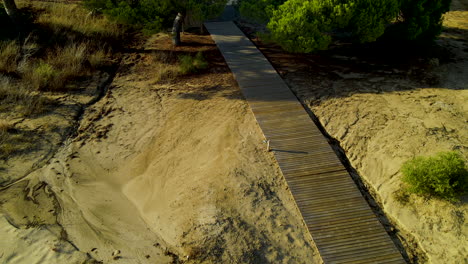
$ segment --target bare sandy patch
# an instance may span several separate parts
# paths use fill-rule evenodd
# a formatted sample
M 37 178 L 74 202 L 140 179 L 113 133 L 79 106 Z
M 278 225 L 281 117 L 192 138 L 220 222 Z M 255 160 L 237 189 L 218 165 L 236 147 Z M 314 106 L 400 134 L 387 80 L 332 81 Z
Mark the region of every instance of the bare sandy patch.
M 44 187 L 51 196 L 43 202 L 57 201 L 51 208 L 53 216 L 35 217 L 43 222 L 47 219 L 63 227 L 67 242 L 74 244 L 77 256 L 87 256 L 90 261 L 143 263 L 322 263 L 271 153 L 267 152 L 260 129 L 227 68 L 208 36 L 185 35 L 188 43 L 199 41 L 207 57 L 213 56 L 219 59 L 210 60 L 211 68 L 200 75 L 186 76 L 162 83 L 152 77 L 152 53 L 168 52 L 169 38 L 163 36 L 152 40 L 125 55 L 123 63 L 112 85 L 102 100 L 86 110 L 75 138 L 66 143 L 48 164 L 30 174 L 21 182 L 3 191 L 5 195 L 15 190 L 21 194 L 25 187 L 29 187 L 29 197 L 36 197 Z M 4 229 L 13 228 L 8 226 L 19 222 L 24 216 L 32 218 L 31 211 L 26 209 L 10 216 L 10 222 L 1 222 Z M 12 207 L 22 208 L 21 202 L 9 198 L 3 214 L 9 213 Z M 195 49 L 189 45 L 173 51 L 177 54 L 191 52 Z M 21 241 L 15 239 L 11 241 L 21 249 Z M 44 260 L 51 260 L 48 255 L 40 254 Z

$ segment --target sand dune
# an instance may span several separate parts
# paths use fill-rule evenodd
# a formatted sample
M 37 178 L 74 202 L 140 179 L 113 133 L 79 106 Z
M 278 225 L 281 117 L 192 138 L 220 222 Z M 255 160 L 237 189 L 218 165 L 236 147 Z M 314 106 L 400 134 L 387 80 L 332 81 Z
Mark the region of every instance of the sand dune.
M 105 263 L 214 263 L 321 263 L 320 259 L 304 226 L 294 203 L 271 153 L 267 152 L 259 128 L 228 71 L 224 73 L 207 73 L 201 78 L 218 79 L 217 88 L 206 91 L 201 79 L 189 79 L 171 86 L 154 84 L 137 70 L 138 64 L 146 61 L 144 55 L 130 54 L 125 57 L 124 64 L 130 64 L 119 73 L 105 97 L 87 110 L 80 124 L 78 135 L 64 146 L 47 165 L 29 175 L 21 182 L 1 193 L 21 195 L 27 185 L 31 188 L 30 197 L 39 197 L 40 193 L 44 193 L 34 207 L 49 209 L 35 217 L 41 221 L 48 221 L 59 230 L 57 235 L 50 231 L 42 231 L 43 225 L 14 228 L 9 222 L 1 221 L 2 232 L 17 232 L 16 237 L 11 236 L 10 244 L 15 250 L 2 246 L 9 256 L 7 263 L 17 263 L 10 256 L 15 255 L 18 260 L 28 257 L 32 264 L 39 259 L 51 263 L 59 263 L 61 258 L 70 256 L 70 263 L 101 261 Z M 64 254 L 50 249 L 40 241 L 59 238 L 61 232 Z M 13 215 L 5 208 L 4 212 L 14 224 L 32 213 L 29 209 Z M 39 232 L 37 242 L 25 244 L 20 235 L 31 237 L 31 232 Z M 33 202 L 8 200 L 12 207 L 24 208 Z M 35 255 L 28 254 L 29 250 L 37 250 Z M 195 96 L 209 92 L 209 96 Z

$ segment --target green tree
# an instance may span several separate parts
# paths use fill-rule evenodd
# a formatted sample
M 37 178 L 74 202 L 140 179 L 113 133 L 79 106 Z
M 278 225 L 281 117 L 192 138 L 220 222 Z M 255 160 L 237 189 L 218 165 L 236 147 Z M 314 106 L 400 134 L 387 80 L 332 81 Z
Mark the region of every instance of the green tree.
M 242 15 L 244 17 L 248 18 L 257 22 L 264 23 L 268 22 L 274 11 L 287 0 L 239 0 L 238 3 L 239 11 Z
M 18 26 L 20 25 L 19 11 L 14 0 L 3 0 L 3 5 L 6 12 L 13 22 Z
M 425 41 L 432 40 L 440 34 L 442 30 L 442 15 L 450 9 L 451 0 L 402 0 L 401 5 L 402 22 L 398 26 L 397 32 L 401 34 L 400 35 L 409 40 L 416 40 Z
M 398 14 L 398 0 L 356 0 L 352 1 L 342 0 L 326 0 L 328 1 L 316 0 L 305 1 L 297 0 L 289 0 L 275 10 L 267 26 L 271 33 L 271 37 L 286 50 L 293 52 L 310 52 L 318 50 L 326 49 L 338 32 L 344 32 L 357 42 L 369 42 L 374 41 L 385 32 L 385 26 Z
M 375 41 L 389 29 L 395 33 L 394 37 L 403 37 L 409 40 L 432 40 L 441 32 L 442 26 L 441 22 L 442 14 L 449 10 L 451 0 L 286 0 L 241 0 L 239 7 L 241 15 L 254 19 L 258 22 L 265 22 L 270 32 L 270 37 L 287 51 L 305 53 L 327 49 L 334 38 L 341 38 L 345 37 L 354 42 L 362 43 Z
M 173 21 L 173 41 L 175 45 L 180 45 L 180 34 L 184 20 L 188 12 L 197 20 L 202 21 L 215 17 L 221 13 L 228 0 L 104 0 L 85 0 L 85 4 L 90 8 L 102 10 L 106 14 L 110 15 L 121 22 L 141 26 L 146 32 L 154 32 L 159 31 L 168 26 L 171 20 Z
M 177 14 L 172 27 L 173 43 L 176 46 L 181 44 L 180 35 L 181 29 L 186 16 L 189 10 L 194 19 L 201 21 L 213 18 L 220 14 L 224 8 L 228 0 L 165 0 L 173 9 L 177 11 Z

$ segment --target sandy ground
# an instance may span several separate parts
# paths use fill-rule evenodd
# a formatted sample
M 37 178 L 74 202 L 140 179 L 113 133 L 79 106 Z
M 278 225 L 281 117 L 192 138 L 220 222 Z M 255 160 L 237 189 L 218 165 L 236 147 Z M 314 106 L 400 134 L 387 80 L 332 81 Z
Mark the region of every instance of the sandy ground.
M 153 84 L 151 53 L 168 51 L 169 38 L 164 37 L 150 41 L 123 54 L 124 59 L 116 77 L 104 98 L 86 109 L 75 137 L 70 138 L 46 164 L 0 192 L 1 213 L 0 222 L 0 263 L 66 263 L 115 263 L 321 263 L 320 259 L 271 153 L 266 151 L 261 132 L 226 66 L 219 61 L 206 72 L 164 84 Z M 197 47 L 212 54 L 216 52 L 209 37 L 184 36 L 192 42 L 201 41 Z M 179 48 L 178 53 L 193 51 L 193 46 Z M 21 161 L 11 162 L 10 166 L 21 166 Z
M 20 151 L 10 154 L 8 159 L 0 159 L 0 186 L 7 186 L 24 177 L 36 169 L 40 168 L 52 157 L 68 136 L 76 125 L 79 117 L 84 108 L 99 98 L 100 92 L 110 78 L 109 74 L 105 73 L 100 73 L 83 82 L 76 84 L 71 93 L 36 93 L 36 100 L 43 100 L 47 102 L 44 108 L 45 114 L 40 114 L 26 117 L 12 110 L 0 113 L 0 120 L 8 122 L 15 129 L 14 133 L 28 139 L 29 146 L 24 151 Z
M 382 56 L 373 56 L 370 50 L 357 55 L 349 51 L 339 55 L 339 50 L 320 55 L 300 56 L 285 54 L 273 47 L 263 46 L 263 50 L 305 105 L 312 110 L 327 133 L 339 143 L 351 165 L 357 172 L 396 228 L 394 232 L 408 248 L 409 253 L 418 263 L 468 263 L 468 229 L 467 220 L 468 210 L 467 197 L 463 197 L 461 202 L 454 204 L 444 201 L 403 194 L 400 169 L 403 162 L 415 156 L 432 155 L 441 151 L 457 150 L 468 162 L 468 6 L 461 1 L 453 1 L 452 11 L 445 15 L 444 32 L 437 42 L 442 51 L 424 58 L 412 58 L 408 61 Z M 451 54 L 449 59 L 442 55 L 447 51 Z

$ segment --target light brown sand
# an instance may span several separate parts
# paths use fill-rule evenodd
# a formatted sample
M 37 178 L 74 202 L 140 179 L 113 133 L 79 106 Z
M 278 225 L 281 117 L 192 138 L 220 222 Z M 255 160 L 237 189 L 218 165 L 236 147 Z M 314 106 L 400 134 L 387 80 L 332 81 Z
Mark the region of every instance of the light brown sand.
M 7 263 L 64 263 L 62 258 L 71 258 L 67 263 L 80 263 L 87 259 L 115 263 L 322 263 L 313 244 L 271 153 L 266 151 L 262 135 L 247 105 L 226 68 L 219 74 L 219 69 L 172 84 L 152 84 L 150 72 L 139 72 L 138 64 L 148 61 L 145 52 L 125 55 L 123 66 L 106 96 L 87 110 L 80 124 L 78 136 L 68 142 L 47 165 L 28 175 L 25 180 L 1 192 L 2 214 L 0 232 L 8 233 L 9 246 L 1 246 L 0 261 Z M 30 188 L 29 198 L 35 197 L 35 202 L 23 198 L 26 185 Z M 40 224 L 27 224 L 35 217 Z

